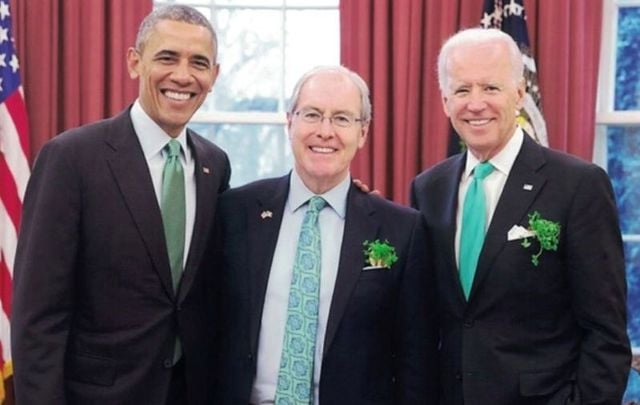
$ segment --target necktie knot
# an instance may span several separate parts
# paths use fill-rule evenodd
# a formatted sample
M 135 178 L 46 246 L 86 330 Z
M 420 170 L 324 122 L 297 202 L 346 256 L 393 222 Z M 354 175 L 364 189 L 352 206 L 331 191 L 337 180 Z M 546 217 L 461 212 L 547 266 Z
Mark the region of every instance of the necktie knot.
M 327 202 L 322 197 L 318 196 L 314 196 L 309 200 L 308 205 L 308 211 L 311 213 L 318 213 L 326 206 Z
M 494 169 L 494 168 L 492 164 L 488 162 L 482 162 L 477 165 L 474 169 L 474 175 L 473 173 L 474 178 L 480 181 L 484 180 Z
M 166 144 L 165 148 L 168 154 L 168 159 L 172 158 L 176 157 L 175 158 L 179 157 L 181 148 L 180 144 L 177 140 L 173 139 Z

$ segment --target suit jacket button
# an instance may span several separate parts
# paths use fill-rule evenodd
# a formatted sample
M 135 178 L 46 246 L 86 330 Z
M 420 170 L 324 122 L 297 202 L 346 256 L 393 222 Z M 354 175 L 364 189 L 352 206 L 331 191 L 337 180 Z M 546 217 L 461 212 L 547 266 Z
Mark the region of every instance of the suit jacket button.
M 464 318 L 463 325 L 465 328 L 469 328 L 473 327 L 474 322 L 473 319 L 469 318 L 465 319 Z
M 172 360 L 170 359 L 165 359 L 163 362 L 164 369 L 165 368 L 171 368 L 173 364 Z

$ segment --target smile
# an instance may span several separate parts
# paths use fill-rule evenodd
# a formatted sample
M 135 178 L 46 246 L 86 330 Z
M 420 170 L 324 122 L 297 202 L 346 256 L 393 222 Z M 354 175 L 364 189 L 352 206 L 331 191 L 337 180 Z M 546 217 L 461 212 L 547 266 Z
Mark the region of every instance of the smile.
M 312 146 L 308 148 L 315 153 L 326 154 L 334 153 L 338 149 L 328 147 Z
M 180 92 L 168 90 L 163 90 L 162 93 L 164 95 L 168 98 L 173 100 L 180 101 L 185 101 L 191 98 L 194 94 L 189 92 Z
M 491 122 L 491 119 L 470 119 L 465 121 L 472 126 L 482 126 L 486 125 Z

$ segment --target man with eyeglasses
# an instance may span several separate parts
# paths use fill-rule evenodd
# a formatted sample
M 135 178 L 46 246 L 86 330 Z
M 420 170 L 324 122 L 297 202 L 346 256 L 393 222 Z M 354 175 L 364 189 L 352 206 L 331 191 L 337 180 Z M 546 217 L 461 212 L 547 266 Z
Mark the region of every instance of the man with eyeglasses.
M 422 220 L 417 212 L 362 191 L 352 184 L 349 167 L 358 150 L 365 144 L 371 116 L 368 86 L 357 74 L 343 67 L 319 67 L 303 75 L 295 87 L 288 115 L 288 131 L 295 162 L 292 172 L 284 177 L 259 181 L 225 193 L 218 202 L 217 261 L 222 267 L 212 285 L 218 285 L 221 297 L 222 341 L 220 345 L 220 403 L 267 404 L 436 404 L 436 337 L 433 278 L 426 267 L 425 237 Z

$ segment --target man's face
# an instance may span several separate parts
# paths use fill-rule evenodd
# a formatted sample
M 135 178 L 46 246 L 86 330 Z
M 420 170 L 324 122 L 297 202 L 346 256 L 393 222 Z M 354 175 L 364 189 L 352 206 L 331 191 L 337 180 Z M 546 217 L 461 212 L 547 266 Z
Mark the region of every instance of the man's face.
M 288 130 L 295 161 L 296 169 L 306 186 L 316 193 L 322 193 L 334 187 L 347 176 L 350 164 L 358 149 L 364 145 L 369 125 L 357 121 L 349 127 L 345 128 L 334 125 L 327 118 L 317 123 L 307 123 L 299 112 L 316 113 L 324 117 L 343 115 L 360 119 L 361 103 L 359 90 L 351 80 L 342 74 L 334 72 L 321 72 L 307 80 L 301 89 L 296 107 L 293 113 L 288 116 Z
M 515 84 L 511 64 L 506 44 L 498 42 L 488 44 L 478 45 L 463 45 L 453 49 L 450 54 L 447 66 L 448 81 L 443 92 L 443 102 L 445 114 L 450 118 L 452 125 L 474 155 L 481 160 L 486 160 L 494 156 L 504 147 L 515 131 L 517 111 L 521 108 L 525 91 L 523 83 Z
M 154 27 L 148 37 L 141 53 L 132 48 L 128 50 L 127 59 L 129 73 L 132 79 L 139 78 L 139 98 L 142 108 L 169 136 L 177 137 L 197 109 L 201 106 L 214 83 L 218 73 L 218 66 L 214 60 L 214 46 L 211 34 L 205 27 L 177 21 L 161 20 Z

